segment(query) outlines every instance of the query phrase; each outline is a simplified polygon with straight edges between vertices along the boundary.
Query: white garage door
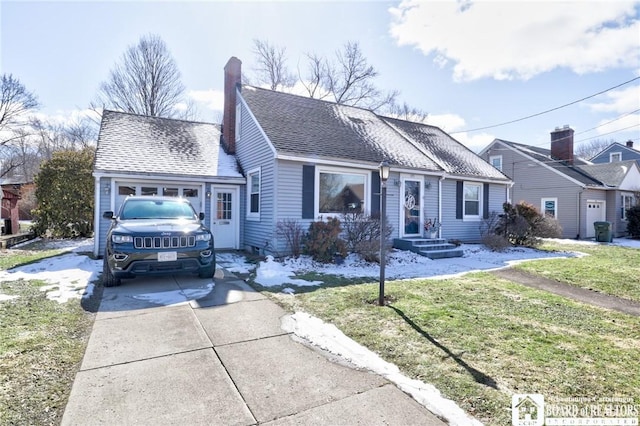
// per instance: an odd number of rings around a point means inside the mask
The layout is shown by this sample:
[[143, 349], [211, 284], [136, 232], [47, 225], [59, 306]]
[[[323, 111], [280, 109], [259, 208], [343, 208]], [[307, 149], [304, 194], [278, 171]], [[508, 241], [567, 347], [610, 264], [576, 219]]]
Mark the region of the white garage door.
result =
[[595, 237], [595, 233], [594, 222], [599, 221], [603, 221], [606, 219], [605, 202], [603, 201], [587, 201], [587, 210], [586, 237], [591, 238]]
[[178, 185], [150, 183], [118, 182], [116, 186], [115, 209], [117, 213], [125, 198], [130, 195], [158, 195], [180, 197], [184, 197], [190, 201], [197, 213], [204, 212], [202, 204], [201, 186], [185, 185]]

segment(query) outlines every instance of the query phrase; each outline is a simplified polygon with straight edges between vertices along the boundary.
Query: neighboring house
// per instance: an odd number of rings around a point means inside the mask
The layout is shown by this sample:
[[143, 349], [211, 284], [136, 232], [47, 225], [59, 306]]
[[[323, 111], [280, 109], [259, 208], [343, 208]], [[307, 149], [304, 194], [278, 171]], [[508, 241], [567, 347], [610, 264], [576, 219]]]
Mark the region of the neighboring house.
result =
[[590, 161], [595, 164], [606, 163], [610, 163], [629, 160], [635, 160], [640, 167], [640, 151], [634, 149], [634, 144], [632, 140], [628, 140], [625, 145], [618, 143], [613, 143], [592, 158]]
[[235, 158], [225, 153], [220, 145], [220, 125], [136, 115], [105, 110], [103, 113], [94, 164], [95, 194], [95, 210], [94, 219], [95, 239], [94, 254], [99, 257], [104, 253], [105, 237], [110, 221], [101, 217], [104, 211], [117, 211], [127, 195], [160, 195], [181, 196], [189, 199], [197, 211], [206, 213], [205, 222], [216, 235], [215, 244], [220, 248], [238, 249], [242, 247], [241, 223], [242, 219], [240, 198], [244, 196], [245, 179], [239, 171]]
[[295, 219], [305, 232], [312, 221], [356, 211], [374, 215], [380, 211], [380, 181], [378, 167], [383, 160], [390, 164], [391, 174], [388, 182], [387, 213], [395, 239], [423, 236], [423, 221], [436, 218], [441, 222], [440, 238], [479, 242], [482, 219], [494, 211], [501, 211], [512, 182], [502, 173], [437, 127], [379, 116], [369, 110], [247, 86], [241, 85], [241, 61], [232, 57], [225, 67], [225, 100], [221, 139], [219, 125], [150, 117], [107, 111], [103, 113], [94, 169], [96, 206], [95, 217], [95, 255], [102, 255], [109, 221], [102, 218], [103, 211], [116, 211], [127, 195], [162, 194], [188, 197], [205, 215], [205, 221], [214, 232], [216, 248], [241, 249], [260, 254], [286, 254], [286, 242], [277, 232], [278, 222]]
[[512, 202], [524, 201], [533, 205], [542, 213], [557, 219], [563, 230], [563, 238], [591, 238], [595, 236], [594, 221], [611, 221], [614, 236], [626, 236], [626, 216], [625, 209], [637, 202], [633, 193], [640, 187], [640, 171], [635, 161], [626, 161], [609, 164], [595, 164], [575, 156], [573, 152], [573, 130], [567, 126], [551, 131], [551, 149], [537, 147], [496, 139], [480, 153], [482, 157], [501, 170], [514, 181], [511, 193]]
[[423, 223], [428, 218], [437, 218], [442, 223], [440, 238], [479, 242], [481, 221], [492, 211], [501, 211], [511, 183], [506, 176], [437, 127], [380, 116], [369, 110], [263, 89], [241, 84], [241, 61], [232, 57], [225, 67], [225, 100], [223, 126], [223, 142], [227, 153], [235, 154], [247, 178], [246, 210], [244, 228], [244, 247], [253, 252], [282, 253], [286, 251], [285, 241], [276, 234], [277, 224], [284, 220], [297, 220], [304, 231], [313, 220], [341, 215], [345, 211], [361, 211], [368, 214], [378, 214], [380, 207], [380, 184], [378, 168], [382, 161], [390, 162], [391, 172], [388, 183], [387, 216], [393, 228], [393, 238], [409, 238], [423, 236]]

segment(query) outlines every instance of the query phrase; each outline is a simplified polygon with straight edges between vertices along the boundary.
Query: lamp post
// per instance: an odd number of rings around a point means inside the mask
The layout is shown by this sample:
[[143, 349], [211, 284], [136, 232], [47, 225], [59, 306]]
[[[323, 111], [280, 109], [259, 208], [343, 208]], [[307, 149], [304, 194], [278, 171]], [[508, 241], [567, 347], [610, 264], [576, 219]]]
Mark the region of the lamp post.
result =
[[380, 186], [380, 245], [380, 270], [379, 293], [379, 301], [378, 299], [379, 306], [384, 306], [384, 293], [385, 271], [385, 262], [386, 258], [385, 251], [385, 245], [386, 241], [385, 234], [386, 210], [386, 202], [387, 190], [386, 183], [389, 177], [390, 167], [387, 161], [382, 161], [379, 166]]

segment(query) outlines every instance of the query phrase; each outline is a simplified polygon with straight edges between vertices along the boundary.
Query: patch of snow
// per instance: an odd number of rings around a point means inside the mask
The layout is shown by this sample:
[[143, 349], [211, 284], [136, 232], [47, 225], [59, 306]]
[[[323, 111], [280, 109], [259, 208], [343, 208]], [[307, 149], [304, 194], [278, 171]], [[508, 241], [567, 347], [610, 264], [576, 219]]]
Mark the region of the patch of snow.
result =
[[479, 421], [470, 417], [454, 402], [443, 397], [439, 391], [433, 385], [409, 378], [403, 375], [395, 365], [385, 361], [376, 354], [347, 337], [336, 327], [310, 315], [302, 312], [298, 312], [283, 318], [282, 327], [285, 331], [293, 333], [314, 345], [326, 350], [347, 360], [358, 367], [367, 369], [376, 373], [396, 384], [398, 388], [409, 394], [419, 403], [435, 414], [444, 418], [452, 425], [482, 425]]
[[[21, 266], [5, 271], [0, 271], [0, 281], [29, 280], [40, 280], [49, 284], [39, 288], [45, 292], [48, 299], [64, 303], [71, 299], [81, 298], [94, 288], [86, 288], [91, 282], [96, 280], [102, 269], [102, 261], [94, 260], [82, 255], [72, 252], [67, 254], [46, 259], [30, 264]], [[83, 245], [74, 244], [66, 246], [73, 250]]]
[[260, 263], [255, 280], [258, 283], [266, 287], [277, 286], [284, 284], [290, 284], [300, 286], [317, 286], [322, 284], [322, 281], [306, 281], [306, 280], [291, 278], [295, 275], [295, 271], [290, 267], [285, 264], [275, 261], [272, 256], [267, 256], [265, 261]]
[[212, 291], [215, 285], [215, 282], [210, 282], [205, 285], [198, 288], [193, 288], [179, 289], [161, 292], [145, 293], [138, 294], [131, 296], [135, 299], [141, 300], [159, 305], [170, 306], [187, 303], [191, 300], [195, 300], [204, 297]]
[[17, 298], [20, 296], [12, 295], [8, 295], [0, 293], [0, 302], [5, 301], [12, 300]]
[[216, 262], [222, 266], [227, 270], [231, 272], [238, 273], [244, 273], [248, 274], [255, 269], [256, 265], [246, 262], [245, 256], [233, 253], [216, 253]]
[[[477, 271], [503, 268], [515, 263], [530, 260], [548, 258], [558, 258], [578, 255], [574, 253], [564, 253], [550, 252], [528, 248], [512, 248], [499, 253], [488, 250], [484, 245], [465, 244], [460, 247], [463, 251], [463, 257], [433, 260], [409, 251], [394, 250], [390, 253], [386, 264], [385, 273], [387, 279], [446, 278]], [[266, 287], [277, 286], [287, 284], [302, 286], [321, 285], [323, 281], [305, 281], [292, 278], [297, 273], [312, 272], [341, 276], [348, 278], [358, 278], [362, 277], [377, 278], [380, 271], [379, 264], [364, 261], [358, 255], [350, 254], [342, 264], [325, 264], [313, 261], [310, 257], [287, 258], [280, 262], [275, 262], [271, 256], [258, 265], [256, 282]]]

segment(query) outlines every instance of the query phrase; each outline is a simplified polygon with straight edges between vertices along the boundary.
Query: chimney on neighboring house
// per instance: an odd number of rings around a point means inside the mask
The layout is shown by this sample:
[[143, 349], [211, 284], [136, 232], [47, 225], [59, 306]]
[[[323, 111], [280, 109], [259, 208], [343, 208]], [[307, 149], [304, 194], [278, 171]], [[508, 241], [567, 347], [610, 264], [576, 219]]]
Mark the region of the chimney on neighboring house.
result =
[[626, 143], [626, 146], [629, 148], [633, 149], [633, 146], [634, 144], [632, 140], [628, 140]]
[[551, 155], [554, 159], [566, 161], [570, 164], [573, 164], [574, 158], [573, 145], [574, 147], [574, 130], [569, 127], [569, 125], [565, 125], [561, 128], [557, 126], [554, 131], [551, 132]]
[[236, 100], [236, 89], [241, 85], [241, 61], [235, 57], [231, 57], [228, 61], [224, 68], [224, 103], [222, 129], [222, 140], [225, 151], [229, 154], [235, 154]]

